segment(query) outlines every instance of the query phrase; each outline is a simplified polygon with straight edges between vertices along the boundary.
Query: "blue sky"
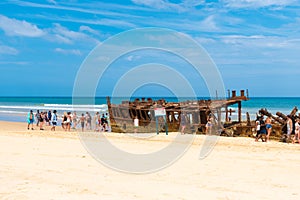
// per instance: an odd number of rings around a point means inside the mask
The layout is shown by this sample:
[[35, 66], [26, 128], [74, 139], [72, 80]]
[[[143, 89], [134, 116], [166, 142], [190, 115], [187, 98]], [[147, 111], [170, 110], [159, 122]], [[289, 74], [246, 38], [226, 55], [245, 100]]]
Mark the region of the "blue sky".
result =
[[299, 97], [298, 84], [300, 76], [300, 3], [296, 0], [164, 0], [77, 1], [73, 0], [57, 1], [53, 0], [37, 1], [2, 0], [0, 4], [0, 82], [1, 96], [71, 96], [74, 80], [80, 66], [90, 51], [110, 37], [121, 32], [136, 28], [151, 27], [169, 28], [189, 35], [205, 48], [217, 66], [223, 78], [226, 89], [249, 89], [251, 96], [294, 96]]

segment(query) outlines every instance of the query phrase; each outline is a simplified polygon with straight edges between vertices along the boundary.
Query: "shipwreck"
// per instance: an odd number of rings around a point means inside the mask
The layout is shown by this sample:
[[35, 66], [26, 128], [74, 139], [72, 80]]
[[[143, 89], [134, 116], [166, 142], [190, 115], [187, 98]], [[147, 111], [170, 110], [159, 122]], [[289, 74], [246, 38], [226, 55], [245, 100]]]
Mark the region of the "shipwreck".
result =
[[[166, 113], [165, 120], [161, 119], [159, 121], [159, 125], [160, 131], [165, 131], [166, 126], [170, 132], [178, 132], [180, 128], [181, 117], [183, 112], [187, 122], [186, 129], [186, 133], [194, 133], [198, 134], [205, 133], [205, 126], [209, 118], [213, 118], [213, 122], [219, 130], [213, 130], [219, 134], [231, 136], [235, 134], [248, 134], [252, 131], [253, 125], [250, 120], [249, 114], [247, 114], [247, 121], [245, 124], [242, 120], [242, 101], [246, 101], [249, 100], [248, 90], [241, 90], [238, 96], [236, 90], [228, 91], [228, 97], [225, 99], [217, 99], [219, 98], [212, 99], [177, 102], [168, 102], [164, 99], [154, 100], [150, 98], [137, 98], [132, 101], [123, 101], [119, 104], [112, 104], [110, 97], [107, 97], [108, 113], [109, 111], [111, 127], [113, 132], [132, 133], [134, 128], [133, 125], [133, 121], [136, 116], [139, 120], [139, 133], [148, 132], [155, 132], [156, 128], [155, 109], [160, 108], [164, 108]], [[237, 112], [237, 120], [232, 122], [230, 116], [233, 112]], [[237, 106], [237, 111], [229, 108], [234, 105]]]

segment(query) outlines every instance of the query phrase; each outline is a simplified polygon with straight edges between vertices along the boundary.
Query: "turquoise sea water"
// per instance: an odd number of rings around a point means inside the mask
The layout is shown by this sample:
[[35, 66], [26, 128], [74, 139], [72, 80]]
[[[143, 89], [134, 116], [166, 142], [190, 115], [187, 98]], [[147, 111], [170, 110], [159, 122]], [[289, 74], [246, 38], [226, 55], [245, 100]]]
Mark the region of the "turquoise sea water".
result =
[[[37, 111], [35, 110], [45, 111], [52, 110], [56, 109], [60, 115], [65, 111], [71, 111], [75, 110], [78, 114], [82, 113], [89, 112], [93, 113], [98, 111], [102, 113], [107, 112], [106, 97], [99, 97], [91, 99], [89, 98], [82, 98], [75, 100], [76, 104], [72, 104], [72, 97], [0, 97], [0, 120], [13, 121], [26, 121], [26, 116], [29, 110]], [[279, 111], [287, 115], [295, 106], [300, 107], [300, 98], [278, 97], [272, 97], [268, 98], [262, 97], [255, 97], [247, 101], [242, 102], [242, 109], [243, 117], [245, 120], [246, 112], [250, 112], [251, 119], [254, 119], [259, 109], [265, 108], [275, 115], [277, 111]], [[117, 104], [122, 102], [122, 100], [130, 100], [127, 98], [113, 98], [111, 102]], [[175, 102], [179, 101], [177, 98], [166, 97], [165, 100], [169, 102]], [[232, 114], [232, 120], [237, 120], [237, 114], [236, 112]], [[187, 100], [190, 98], [181, 98], [180, 101]], [[152, 99], [156, 100], [162, 97], [152, 98]], [[207, 99], [204, 97], [199, 97], [199, 99]], [[232, 109], [236, 111], [236, 107], [233, 106]], [[95, 102], [95, 104], [91, 104], [91, 102]]]

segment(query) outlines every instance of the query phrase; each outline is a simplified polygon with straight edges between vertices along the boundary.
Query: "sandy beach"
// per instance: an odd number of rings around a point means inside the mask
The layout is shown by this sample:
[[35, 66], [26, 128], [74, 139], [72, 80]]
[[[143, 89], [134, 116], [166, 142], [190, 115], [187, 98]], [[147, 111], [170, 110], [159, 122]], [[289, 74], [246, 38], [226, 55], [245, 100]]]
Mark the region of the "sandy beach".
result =
[[[11, 199], [118, 199], [299, 199], [300, 195], [300, 158], [298, 154], [300, 150], [300, 144], [288, 144], [272, 141], [268, 143], [254, 142], [253, 138], [241, 138], [220, 137], [217, 144], [209, 156], [203, 160], [199, 160], [201, 145], [206, 136], [202, 135], [197, 135], [188, 151], [176, 162], [168, 167], [153, 173], [138, 175], [120, 172], [110, 169], [94, 159], [83, 146], [76, 132], [64, 132], [60, 128], [55, 132], [51, 132], [48, 126], [45, 131], [34, 130], [26, 131], [26, 123], [6, 122], [1, 121], [0, 126], [0, 178], [1, 182], [0, 191], [0, 199], [6, 200]], [[124, 150], [135, 152], [149, 152], [166, 145], [178, 133], [171, 133], [168, 137], [163, 134], [148, 140], [135, 139], [124, 134], [110, 133], [104, 133], [107, 138]]]

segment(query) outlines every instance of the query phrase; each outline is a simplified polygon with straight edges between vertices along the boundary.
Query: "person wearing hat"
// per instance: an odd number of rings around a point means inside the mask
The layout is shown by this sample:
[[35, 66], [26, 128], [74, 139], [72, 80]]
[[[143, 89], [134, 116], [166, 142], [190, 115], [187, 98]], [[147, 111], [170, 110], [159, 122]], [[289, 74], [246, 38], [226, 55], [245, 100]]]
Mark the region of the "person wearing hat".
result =
[[28, 127], [27, 127], [29, 131], [30, 128], [30, 124], [31, 126], [31, 130], [33, 130], [34, 115], [32, 110], [31, 109], [27, 116]]

